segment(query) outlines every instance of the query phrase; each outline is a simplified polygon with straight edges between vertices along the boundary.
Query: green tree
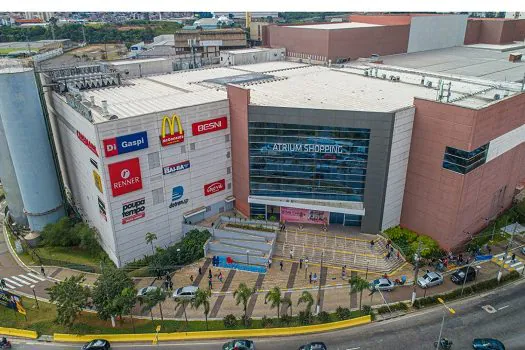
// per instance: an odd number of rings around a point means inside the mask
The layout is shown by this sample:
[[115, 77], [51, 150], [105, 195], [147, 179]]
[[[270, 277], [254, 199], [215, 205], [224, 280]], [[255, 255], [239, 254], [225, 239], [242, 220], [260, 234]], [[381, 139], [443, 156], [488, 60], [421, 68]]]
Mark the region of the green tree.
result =
[[306, 305], [305, 310], [305, 311], [310, 319], [311, 315], [311, 309], [314, 303], [314, 299], [312, 295], [309, 291], [303, 291], [301, 295], [298, 300], [297, 304], [298, 306], [303, 303]]
[[153, 317], [152, 310], [158, 304], [161, 317], [161, 321], [163, 321], [163, 316], [162, 303], [166, 300], [167, 296], [166, 292], [160, 288], [156, 288], [156, 289], [148, 291], [145, 295], [139, 298], [139, 301], [144, 305], [143, 312], [148, 311], [150, 312], [152, 321], [153, 321]]
[[95, 282], [92, 294], [93, 302], [96, 307], [99, 318], [103, 320], [113, 319], [114, 316], [125, 314], [122, 305], [123, 304], [115, 304], [114, 299], [121, 295], [124, 289], [134, 287], [133, 282], [124, 270], [120, 269], [108, 264], [102, 270], [102, 272]]
[[128, 314], [130, 317], [134, 334], [135, 332], [135, 328], [133, 316], [133, 308], [137, 301], [137, 295], [136, 297], [137, 292], [134, 287], [127, 287], [122, 290], [121, 294], [116, 297], [113, 301], [114, 307], [122, 312], [120, 319], [123, 320], [122, 315]]
[[236, 305], [243, 304], [244, 320], [245, 326], [247, 326], [247, 305], [251, 297], [255, 292], [255, 287], [251, 288], [250, 288], [244, 283], [240, 283], [237, 289], [234, 291], [233, 295], [234, 299], [235, 297]]
[[208, 289], [198, 289], [195, 295], [195, 299], [191, 301], [191, 307], [197, 310], [198, 309], [202, 306], [205, 317], [206, 329], [208, 332], [208, 315], [210, 311], [210, 305], [211, 291], [208, 287]]
[[283, 305], [287, 305], [286, 306], [285, 310], [290, 309], [290, 316], [293, 316], [293, 304], [291, 298], [287, 296], [285, 296], [281, 301]]
[[265, 302], [270, 302], [270, 309], [277, 308], [277, 316], [279, 320], [280, 318], [280, 306], [282, 302], [282, 297], [280, 288], [276, 286], [277, 287], [273, 287], [270, 291], [268, 291], [265, 297]]
[[367, 289], [369, 285], [369, 282], [359, 276], [354, 276], [349, 279], [350, 290], [350, 294], [359, 292], [360, 294], [359, 307], [361, 311], [362, 308], [362, 301], [363, 291]]
[[176, 304], [176, 306], [184, 308], [183, 309], [185, 318], [186, 330], [188, 327], [188, 322], [186, 310], [187, 305], [191, 302], [191, 301], [185, 298], [179, 298], [175, 300]]
[[153, 256], [155, 254], [154, 250], [153, 241], [157, 240], [157, 235], [155, 233], [147, 232], [145, 236], [145, 239], [147, 244], [151, 244], [152, 252]]
[[46, 289], [50, 296], [50, 301], [56, 304], [57, 313], [56, 322], [70, 328], [82, 310], [86, 307], [89, 294], [89, 289], [81, 284], [86, 280], [83, 274], [80, 275], [72, 276]]

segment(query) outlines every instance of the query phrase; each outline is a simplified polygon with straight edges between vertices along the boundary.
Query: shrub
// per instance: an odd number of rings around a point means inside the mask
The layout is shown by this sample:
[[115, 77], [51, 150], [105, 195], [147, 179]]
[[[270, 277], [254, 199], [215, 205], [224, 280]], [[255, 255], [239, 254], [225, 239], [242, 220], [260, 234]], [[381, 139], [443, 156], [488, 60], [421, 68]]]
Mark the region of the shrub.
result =
[[237, 326], [237, 318], [232, 314], [227, 314], [223, 319], [224, 326], [229, 329], [234, 328]]
[[327, 323], [331, 321], [330, 313], [323, 311], [317, 315], [317, 319], [318, 319], [320, 323]]
[[262, 327], [265, 328], [271, 328], [273, 325], [273, 321], [272, 319], [267, 317], [268, 316], [263, 316], [261, 320]]
[[300, 311], [298, 316], [298, 320], [301, 325], [309, 325], [311, 322], [311, 313], [307, 311]]
[[362, 311], [365, 315], [369, 315], [372, 314], [372, 307], [369, 305], [363, 305], [362, 307]]
[[379, 314], [388, 313], [391, 311], [393, 312], [398, 311], [404, 311], [408, 310], [408, 306], [404, 303], [400, 302], [399, 303], [391, 304], [387, 307], [386, 305], [381, 307], [377, 309], [377, 313]]
[[351, 312], [349, 308], [338, 307], [335, 312], [338, 319], [341, 320], [345, 320], [350, 318], [351, 314]]
[[282, 315], [280, 319], [280, 323], [283, 325], [290, 325], [291, 322], [292, 324], [293, 319], [290, 315], [286, 314], [284, 315]]
[[247, 328], [251, 328], [252, 324], [252, 318], [248, 317], [246, 319], [244, 314], [241, 318], [241, 323]]

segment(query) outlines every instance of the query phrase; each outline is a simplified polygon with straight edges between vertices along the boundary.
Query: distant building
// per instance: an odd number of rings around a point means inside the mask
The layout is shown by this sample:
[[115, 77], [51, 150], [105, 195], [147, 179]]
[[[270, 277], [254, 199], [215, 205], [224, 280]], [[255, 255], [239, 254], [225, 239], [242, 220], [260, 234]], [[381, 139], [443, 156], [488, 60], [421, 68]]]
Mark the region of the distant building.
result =
[[55, 16], [54, 12], [26, 12], [25, 14], [25, 18], [28, 19], [33, 19], [38, 18], [46, 22], [50, 20], [49, 19]]
[[201, 52], [204, 58], [219, 57], [219, 50], [225, 50], [238, 49], [247, 47], [246, 33], [240, 28], [224, 28], [226, 29], [202, 30], [183, 30], [177, 31], [174, 35], [174, 44], [175, 48], [178, 53], [191, 53], [193, 48], [194, 52]]
[[521, 19], [501, 18], [469, 18], [467, 24], [464, 42], [465, 45], [476, 44], [491, 44], [496, 45], [507, 44], [511, 44], [516, 41], [525, 41], [525, 18]]
[[264, 27], [270, 24], [270, 22], [262, 21], [252, 21], [250, 24], [250, 40], [260, 42], [262, 43], [263, 37], [262, 35], [263, 31], [263, 27]]
[[505, 18], [516, 19], [525, 19], [525, 12], [506, 12]]

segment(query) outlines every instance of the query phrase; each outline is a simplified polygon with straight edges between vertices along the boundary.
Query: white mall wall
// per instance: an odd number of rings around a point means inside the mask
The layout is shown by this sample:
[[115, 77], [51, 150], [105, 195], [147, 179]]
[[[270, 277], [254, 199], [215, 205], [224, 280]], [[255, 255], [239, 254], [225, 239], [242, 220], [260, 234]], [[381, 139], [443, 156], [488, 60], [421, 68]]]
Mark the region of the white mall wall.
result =
[[414, 16], [411, 20], [408, 48], [407, 53], [439, 49], [463, 45], [467, 23], [468, 15], [459, 15]]
[[500, 136], [490, 141], [487, 156], [486, 163], [492, 160], [506, 152], [518, 146], [525, 141], [525, 124]]

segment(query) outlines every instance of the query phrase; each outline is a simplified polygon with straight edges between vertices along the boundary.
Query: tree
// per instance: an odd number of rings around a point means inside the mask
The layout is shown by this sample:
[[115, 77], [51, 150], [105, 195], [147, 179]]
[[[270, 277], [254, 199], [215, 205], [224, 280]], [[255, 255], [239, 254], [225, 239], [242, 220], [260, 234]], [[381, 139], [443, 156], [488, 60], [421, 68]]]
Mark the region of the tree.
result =
[[89, 289], [81, 284], [86, 280], [83, 274], [80, 275], [72, 276], [46, 289], [49, 293], [51, 302], [56, 304], [57, 312], [56, 321], [57, 323], [71, 327], [75, 320], [83, 309], [86, 307], [89, 294]]
[[281, 301], [283, 305], [286, 305], [286, 309], [284, 310], [290, 309], [290, 316], [293, 316], [293, 312], [292, 305], [293, 304], [291, 298], [287, 296], [286, 295], [283, 299], [282, 297], [282, 301]]
[[143, 312], [148, 311], [150, 312], [152, 321], [153, 321], [153, 317], [152, 310], [155, 306], [159, 305], [159, 309], [161, 317], [161, 321], [163, 321], [162, 301], [163, 303], [167, 297], [167, 293], [160, 288], [156, 288], [156, 289], [148, 291], [145, 295], [139, 298], [139, 300], [144, 306], [142, 310]]
[[269, 300], [270, 304], [270, 308], [272, 309], [276, 307], [277, 309], [277, 316], [279, 320], [280, 318], [280, 306], [282, 302], [282, 299], [281, 292], [280, 288], [276, 286], [277, 287], [273, 287], [270, 291], [268, 291], [265, 297], [265, 301], [268, 302]]
[[361, 311], [362, 307], [362, 297], [363, 291], [367, 289], [369, 285], [369, 282], [359, 276], [354, 276], [349, 279], [350, 289], [350, 293], [355, 293], [359, 292], [360, 294], [359, 308]]
[[185, 298], [179, 298], [175, 300], [176, 302], [176, 306], [184, 308], [183, 309], [185, 318], [186, 326], [186, 330], [188, 327], [188, 321], [186, 311], [186, 307], [190, 302], [191, 301]]
[[208, 287], [208, 289], [198, 289], [195, 295], [195, 299], [191, 302], [191, 307], [197, 310], [198, 309], [202, 306], [204, 312], [206, 325], [206, 329], [208, 332], [208, 318], [207, 318], [210, 311], [210, 303], [211, 291]]
[[134, 333], [135, 333], [135, 329], [133, 315], [133, 307], [135, 306], [137, 299], [137, 295], [136, 297], [137, 292], [134, 287], [128, 287], [123, 289], [120, 295], [115, 298], [113, 302], [116, 309], [121, 310], [122, 314], [121, 313], [120, 317], [122, 321], [122, 315], [129, 314], [131, 321]]
[[157, 235], [155, 233], [147, 232], [145, 238], [147, 244], [151, 244], [152, 252], [153, 256], [155, 254], [153, 245], [153, 241], [156, 240], [157, 240]]
[[243, 304], [244, 317], [244, 321], [246, 327], [247, 325], [247, 305], [251, 297], [255, 292], [255, 287], [251, 288], [251, 289], [244, 283], [240, 283], [238, 288], [234, 291], [233, 296], [234, 297], [236, 301], [236, 305]]
[[113, 303], [114, 299], [121, 295], [124, 289], [134, 287], [133, 282], [124, 270], [119, 269], [109, 264], [102, 269], [101, 274], [94, 283], [93, 294], [93, 302], [96, 307], [99, 318], [103, 320], [107, 320], [111, 318], [114, 327], [114, 316], [123, 314], [123, 305]]
[[310, 318], [311, 313], [311, 309], [314, 303], [314, 299], [311, 293], [307, 291], [303, 291], [301, 295], [298, 300], [297, 304], [298, 306], [303, 303], [306, 305], [305, 311], [308, 315]]

